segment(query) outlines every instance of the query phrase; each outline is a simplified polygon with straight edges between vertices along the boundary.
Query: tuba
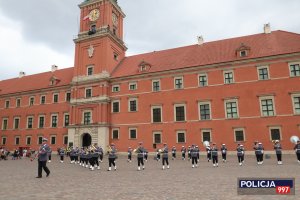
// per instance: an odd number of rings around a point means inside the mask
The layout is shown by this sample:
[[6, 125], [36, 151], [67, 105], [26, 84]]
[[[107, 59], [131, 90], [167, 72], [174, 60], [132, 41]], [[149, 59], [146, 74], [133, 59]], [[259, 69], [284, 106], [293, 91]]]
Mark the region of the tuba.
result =
[[207, 147], [209, 145], [209, 141], [204, 141], [203, 144], [203, 146]]
[[297, 142], [299, 139], [299, 137], [297, 136], [291, 136], [290, 139], [291, 142], [295, 144], [297, 144]]

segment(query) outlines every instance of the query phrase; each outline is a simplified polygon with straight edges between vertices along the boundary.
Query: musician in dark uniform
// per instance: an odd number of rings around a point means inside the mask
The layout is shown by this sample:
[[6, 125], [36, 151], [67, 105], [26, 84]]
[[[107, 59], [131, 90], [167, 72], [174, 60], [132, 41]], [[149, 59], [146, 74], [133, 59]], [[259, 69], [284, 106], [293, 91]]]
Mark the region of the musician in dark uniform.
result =
[[172, 160], [176, 159], [176, 147], [174, 145], [172, 148]]
[[147, 163], [148, 159], [148, 151], [145, 147], [144, 149], [144, 159]]
[[182, 160], [185, 160], [186, 154], [186, 149], [183, 145], [181, 149], [182, 156]]
[[218, 151], [217, 147], [215, 143], [213, 143], [213, 147], [211, 149], [211, 154], [214, 168], [216, 165], [218, 168]]
[[222, 144], [221, 149], [222, 158], [223, 162], [224, 162], [228, 161], [226, 160], [227, 154], [227, 148], [225, 144]]
[[188, 160], [191, 160], [191, 146], [188, 146], [188, 150], [187, 148], [188, 154]]
[[194, 144], [193, 143], [191, 150], [191, 154], [192, 164], [192, 168], [196, 167], [194, 166], [198, 167], [198, 161], [197, 154], [198, 156], [198, 151]]
[[166, 162], [167, 168], [167, 169], [171, 168], [169, 167], [168, 156], [168, 148], [166, 143], [164, 143], [164, 148], [162, 150], [162, 166], [163, 164], [162, 168], [164, 171], [165, 167], [164, 165], [165, 165]]
[[207, 156], [208, 163], [211, 159], [211, 148], [209, 144], [206, 146]]
[[128, 147], [128, 153], [127, 151], [128, 157], [127, 162], [132, 162], [132, 148], [130, 147]]
[[263, 164], [264, 147], [263, 147], [262, 143], [259, 142], [259, 143], [254, 147], [257, 158], [257, 164]]
[[100, 145], [99, 147], [99, 161], [102, 162], [103, 162], [103, 153], [104, 155], [103, 149]]
[[144, 160], [144, 152], [145, 150], [142, 144], [142, 141], [141, 143], [140, 141], [139, 146], [136, 150], [137, 155], [138, 167], [138, 171], [140, 171], [140, 165], [142, 165], [142, 169], [144, 170], [145, 169]]
[[239, 144], [238, 143], [237, 150], [236, 148], [237, 151], [237, 155], [239, 164], [241, 167], [243, 162], [244, 150], [243, 145]]
[[48, 177], [50, 175], [50, 171], [46, 165], [48, 158], [48, 153], [50, 152], [50, 148], [47, 143], [47, 138], [43, 138], [42, 140], [43, 142], [39, 149], [38, 156], [38, 176], [35, 178], [42, 178], [42, 170], [43, 168], [46, 173], [46, 177]]
[[62, 146], [59, 150], [60, 160], [61, 164], [62, 163], [64, 162], [65, 150]]
[[161, 157], [161, 154], [160, 149], [157, 149], [156, 156], [156, 160], [159, 161], [160, 161]]
[[199, 163], [200, 157], [200, 150], [198, 145], [195, 146], [195, 147], [197, 154], [197, 160]]
[[278, 165], [282, 165], [282, 148], [280, 142], [279, 144], [279, 140], [276, 140], [274, 145], [274, 149], [276, 153], [277, 159], [278, 163], [277, 161]]
[[109, 166], [108, 171], [111, 171], [112, 164], [114, 167], [115, 172], [117, 168], [115, 162], [116, 156], [116, 152], [117, 152], [114, 144], [112, 143], [108, 150], [108, 154]]
[[294, 148], [295, 152], [297, 156], [298, 163], [300, 164], [300, 140], [298, 140], [297, 143]]

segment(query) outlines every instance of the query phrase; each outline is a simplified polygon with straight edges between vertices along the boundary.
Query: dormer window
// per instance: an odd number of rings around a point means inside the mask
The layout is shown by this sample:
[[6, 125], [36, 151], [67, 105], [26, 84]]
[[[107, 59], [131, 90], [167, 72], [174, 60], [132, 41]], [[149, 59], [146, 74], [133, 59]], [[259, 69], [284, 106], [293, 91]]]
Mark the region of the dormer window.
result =
[[249, 55], [251, 48], [243, 43], [241, 43], [239, 47], [236, 49], [236, 53], [237, 57], [241, 58], [246, 57]]
[[241, 51], [240, 52], [240, 57], [246, 57], [247, 55], [247, 51], [245, 50]]
[[139, 71], [142, 72], [148, 71], [151, 67], [151, 65], [150, 64], [145, 62], [146, 61], [142, 61], [139, 65]]
[[60, 82], [60, 80], [54, 76], [53, 75], [50, 79], [50, 83], [48, 83], [52, 86], [53, 86]]
[[141, 67], [141, 71], [146, 71], [147, 67], [144, 65], [142, 66]]

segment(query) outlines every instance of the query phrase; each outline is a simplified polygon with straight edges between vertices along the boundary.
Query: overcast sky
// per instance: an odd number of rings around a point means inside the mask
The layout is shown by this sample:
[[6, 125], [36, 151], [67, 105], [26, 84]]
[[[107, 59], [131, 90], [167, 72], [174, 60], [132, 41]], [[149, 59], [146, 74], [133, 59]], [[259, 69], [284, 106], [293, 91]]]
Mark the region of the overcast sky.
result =
[[[300, 0], [253, 0], [249, 1], [233, 0], [117, 0], [126, 15], [124, 29], [124, 39], [128, 48], [127, 55], [131, 55], [195, 44], [198, 35], [202, 35], [205, 41], [211, 41], [259, 33], [263, 32], [263, 24], [270, 22], [272, 30], [283, 30], [300, 33]], [[73, 39], [78, 33], [80, 11], [77, 5], [84, 0], [0, 0], [0, 80], [17, 77], [20, 71], [24, 71], [27, 75], [49, 71], [54, 63], [60, 68], [73, 67], [74, 63], [74, 46]]]

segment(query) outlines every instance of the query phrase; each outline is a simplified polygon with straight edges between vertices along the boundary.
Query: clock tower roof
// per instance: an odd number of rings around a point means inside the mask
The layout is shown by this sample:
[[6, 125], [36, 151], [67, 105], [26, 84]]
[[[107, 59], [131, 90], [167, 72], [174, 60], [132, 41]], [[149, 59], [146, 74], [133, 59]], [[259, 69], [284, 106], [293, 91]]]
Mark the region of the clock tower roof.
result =
[[[84, 1], [80, 4], [78, 5], [80, 9], [81, 9], [88, 6], [92, 5], [96, 3], [104, 2], [105, 0], [86, 0]], [[108, 1], [112, 4], [113, 4], [115, 8], [119, 11], [123, 18], [127, 17], [126, 16], [124, 12], [123, 12], [121, 8], [118, 4], [117, 0], [107, 0]]]

